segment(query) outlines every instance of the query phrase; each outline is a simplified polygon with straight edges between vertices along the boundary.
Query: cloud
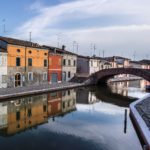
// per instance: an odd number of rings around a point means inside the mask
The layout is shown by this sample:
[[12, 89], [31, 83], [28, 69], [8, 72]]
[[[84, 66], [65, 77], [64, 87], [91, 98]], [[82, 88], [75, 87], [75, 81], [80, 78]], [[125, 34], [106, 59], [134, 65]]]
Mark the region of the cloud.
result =
[[[120, 54], [120, 55], [124, 53], [124, 51], [129, 51], [129, 54], [124, 54], [129, 57], [132, 57], [130, 53], [131, 52], [137, 51], [137, 58], [144, 57], [148, 52], [149, 44], [148, 40], [150, 37], [150, 11], [148, 7], [150, 5], [150, 1], [146, 0], [141, 1], [141, 0], [103, 0], [77, 0], [75, 1], [67, 2], [52, 6], [45, 6], [38, 2], [34, 3], [30, 6], [30, 10], [38, 12], [37, 15], [30, 19], [21, 26], [17, 28], [15, 32], [12, 36], [16, 36], [23, 39], [28, 37], [28, 33], [32, 31], [32, 38], [36, 41], [43, 43], [51, 44], [56, 46], [60, 38], [60, 44], [67, 44], [68, 49], [72, 49], [72, 41], [76, 40], [79, 44], [80, 48], [80, 53], [89, 55], [93, 54], [90, 48], [90, 43], [92, 42], [96, 44], [97, 46], [97, 53], [99, 53], [98, 51], [104, 49], [106, 50], [106, 55]], [[141, 56], [141, 49], [143, 54]], [[57, 36], [59, 32], [59, 37]]]

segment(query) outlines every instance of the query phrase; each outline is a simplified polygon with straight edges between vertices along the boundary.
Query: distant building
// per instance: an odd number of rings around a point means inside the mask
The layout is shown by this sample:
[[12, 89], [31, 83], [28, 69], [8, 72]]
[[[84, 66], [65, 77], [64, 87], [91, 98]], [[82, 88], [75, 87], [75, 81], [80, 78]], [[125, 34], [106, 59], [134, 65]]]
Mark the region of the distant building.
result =
[[150, 60], [141, 60], [140, 62], [142, 65], [144, 70], [145, 69], [150, 69]]
[[130, 67], [133, 68], [143, 68], [143, 66], [141, 62], [137, 61], [130, 61]]
[[130, 63], [130, 59], [118, 56], [114, 56], [110, 57], [104, 57], [104, 59], [111, 63], [112, 68], [124, 68], [129, 67]]
[[36, 84], [34, 85], [41, 84], [47, 82], [48, 62], [48, 50], [39, 45], [39, 44], [21, 40], [3, 37], [0, 37], [0, 46], [5, 46], [6, 50], [8, 54], [7, 61], [8, 62], [7, 67], [7, 81], [8, 85], [6, 86], [11, 87], [26, 86]]
[[100, 57], [92, 56], [94, 57], [84, 56], [78, 55], [77, 60], [77, 73], [79, 74], [83, 74], [87, 75], [87, 76], [92, 74], [98, 71], [103, 69], [107, 69], [111, 68], [111, 63], [110, 63], [102, 58]]
[[6, 88], [7, 86], [7, 54], [6, 47], [5, 43], [4, 43], [0, 41], [0, 88]]

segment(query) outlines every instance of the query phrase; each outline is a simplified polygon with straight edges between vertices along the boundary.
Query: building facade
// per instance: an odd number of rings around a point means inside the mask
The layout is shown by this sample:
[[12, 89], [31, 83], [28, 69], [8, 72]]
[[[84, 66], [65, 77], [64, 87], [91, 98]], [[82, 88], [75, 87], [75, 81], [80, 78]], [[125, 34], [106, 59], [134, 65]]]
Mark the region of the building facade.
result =
[[48, 79], [49, 83], [56, 83], [56, 82], [60, 83], [62, 80], [62, 56], [59, 54], [53, 53], [49, 53], [49, 58], [48, 65], [49, 63], [48, 68]]
[[64, 51], [62, 54], [63, 55], [62, 68], [62, 82], [68, 81], [75, 76], [75, 75], [77, 71], [77, 55], [73, 54], [74, 53]]
[[7, 86], [7, 51], [5, 50], [6, 49], [0, 46], [0, 88], [6, 88]]
[[0, 36], [0, 41], [4, 43], [5, 43], [8, 55], [7, 56], [7, 87], [30, 86], [28, 85], [37, 85], [45, 83], [47, 83], [48, 69], [48, 49], [46, 49], [36, 43], [29, 42], [16, 39], [1, 37]]

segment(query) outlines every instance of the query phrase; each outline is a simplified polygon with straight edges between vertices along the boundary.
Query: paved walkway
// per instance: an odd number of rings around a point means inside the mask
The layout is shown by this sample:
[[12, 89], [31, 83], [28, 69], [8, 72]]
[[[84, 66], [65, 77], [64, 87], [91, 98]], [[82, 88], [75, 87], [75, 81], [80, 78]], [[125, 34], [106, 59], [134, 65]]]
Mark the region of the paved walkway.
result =
[[140, 100], [134, 102], [131, 104], [130, 105], [130, 111], [131, 117], [132, 117], [136, 127], [137, 127], [138, 130], [140, 134], [142, 139], [144, 142], [143, 149], [146, 150], [150, 150], [150, 94], [144, 97], [145, 98], [139, 99]]
[[6, 88], [0, 89], [0, 100], [4, 100], [4, 99], [16, 97], [21, 96], [33, 94], [36, 94], [45, 92], [54, 91], [66, 89], [73, 88], [81, 86], [83, 86], [83, 84], [78, 83], [66, 82], [62, 82], [64, 83], [59, 83], [47, 84], [36, 86], [21, 87], [11, 88]]
[[148, 128], [150, 129], [150, 97], [147, 98], [135, 105], [136, 108], [141, 116], [145, 122]]

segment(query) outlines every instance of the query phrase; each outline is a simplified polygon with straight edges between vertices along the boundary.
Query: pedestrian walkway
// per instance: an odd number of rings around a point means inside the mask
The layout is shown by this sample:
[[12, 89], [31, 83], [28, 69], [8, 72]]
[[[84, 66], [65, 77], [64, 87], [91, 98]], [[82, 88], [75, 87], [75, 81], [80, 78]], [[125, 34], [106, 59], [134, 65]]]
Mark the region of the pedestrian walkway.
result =
[[45, 92], [49, 92], [54, 91], [67, 89], [72, 88], [83, 86], [85, 84], [76, 83], [68, 82], [65, 82], [61, 83], [56, 83], [50, 84], [46, 84], [35, 86], [22, 87], [10, 88], [6, 88], [0, 89], [0, 99], [1, 101], [8, 98], [12, 98], [20, 96], [30, 95], [33, 94], [37, 94]]
[[145, 144], [144, 146], [144, 150], [150, 150], [150, 94], [148, 95], [142, 99], [139, 100], [135, 102], [130, 105], [131, 114], [131, 118], [132, 117], [135, 124], [138, 129], [141, 136]]

